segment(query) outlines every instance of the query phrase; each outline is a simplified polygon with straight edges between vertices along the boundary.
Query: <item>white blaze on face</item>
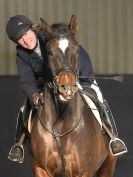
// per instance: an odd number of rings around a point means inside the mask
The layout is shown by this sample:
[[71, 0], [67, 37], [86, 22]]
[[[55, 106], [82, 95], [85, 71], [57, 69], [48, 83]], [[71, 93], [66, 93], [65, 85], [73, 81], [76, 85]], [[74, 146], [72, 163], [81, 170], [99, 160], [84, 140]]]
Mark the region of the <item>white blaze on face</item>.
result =
[[68, 46], [68, 40], [66, 39], [60, 39], [59, 42], [59, 48], [63, 51], [61, 52], [65, 53], [65, 51]]

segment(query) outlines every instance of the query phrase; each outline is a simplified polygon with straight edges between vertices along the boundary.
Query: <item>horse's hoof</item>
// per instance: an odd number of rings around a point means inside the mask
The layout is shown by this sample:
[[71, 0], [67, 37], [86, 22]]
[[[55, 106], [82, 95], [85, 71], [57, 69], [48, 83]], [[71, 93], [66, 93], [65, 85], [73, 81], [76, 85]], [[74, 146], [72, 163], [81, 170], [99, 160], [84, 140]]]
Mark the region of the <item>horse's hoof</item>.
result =
[[12, 161], [19, 162], [19, 163], [23, 163], [24, 157], [24, 151], [23, 146], [20, 146], [14, 145], [11, 149], [9, 153], [8, 158], [9, 159]]
[[123, 141], [118, 138], [115, 139], [110, 141], [110, 147], [109, 145], [110, 149], [110, 150], [114, 156], [118, 156], [124, 154], [128, 152], [127, 148]]

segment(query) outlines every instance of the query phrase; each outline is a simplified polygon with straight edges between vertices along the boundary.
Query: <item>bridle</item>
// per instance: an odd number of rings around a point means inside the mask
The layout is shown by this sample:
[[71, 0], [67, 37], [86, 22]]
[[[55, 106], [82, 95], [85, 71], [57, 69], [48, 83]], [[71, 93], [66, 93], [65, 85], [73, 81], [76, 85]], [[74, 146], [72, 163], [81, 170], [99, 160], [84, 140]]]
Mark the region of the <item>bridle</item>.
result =
[[52, 80], [48, 82], [48, 87], [53, 90], [54, 94], [58, 94], [58, 90], [59, 82], [57, 81], [58, 77], [60, 74], [60, 73], [65, 72], [69, 72], [73, 74], [77, 82], [77, 73], [79, 72], [75, 73], [75, 71], [73, 71], [72, 67], [66, 66], [62, 68], [58, 73], [53, 75], [53, 79]]
[[[51, 130], [47, 128], [47, 127], [43, 122], [41, 118], [42, 106], [41, 104], [38, 110], [39, 120], [39, 121], [44, 129], [48, 131], [51, 135], [52, 134], [55, 139], [57, 143], [57, 146], [58, 148], [61, 161], [62, 169], [62, 177], [66, 177], [65, 165], [64, 152], [61, 140], [62, 137], [70, 133], [75, 129], [77, 128], [81, 120], [80, 112], [78, 108], [77, 116], [78, 118], [73, 126], [69, 129], [62, 133], [58, 133], [58, 132], [55, 127], [55, 126], [57, 119], [53, 125]], [[68, 67], [65, 67], [61, 69], [57, 75], [54, 75], [52, 82], [49, 82], [48, 84], [48, 88], [52, 91], [53, 89], [53, 94], [55, 98], [56, 109], [57, 108], [58, 108], [57, 100], [58, 90], [58, 85], [57, 80], [58, 74], [59, 74], [64, 71], [72, 72], [72, 73], [76, 78], [76, 74], [75, 71], [74, 73], [72, 69]]]
[[[50, 80], [49, 80], [47, 85], [51, 93], [53, 94], [56, 106], [57, 109], [58, 107], [58, 103], [57, 103], [59, 100], [60, 89], [63, 87], [67, 87], [68, 88], [68, 92], [72, 91], [73, 88], [74, 91], [74, 88], [78, 88], [77, 87], [76, 83], [79, 70], [74, 70], [74, 68], [68, 64], [63, 65], [60, 69], [55, 72], [51, 72], [51, 67], [48, 61], [48, 74], [50, 74]], [[79, 124], [81, 120], [80, 111], [78, 108], [77, 116], [78, 118], [71, 128], [60, 134], [60, 132], [59, 134], [55, 128], [55, 125], [57, 120], [55, 120], [55, 122], [53, 125], [51, 130], [47, 128], [45, 124], [43, 122], [41, 118], [42, 109], [42, 105], [40, 105], [38, 110], [38, 114], [39, 120], [43, 128], [49, 132], [49, 133], [53, 135], [53, 136], [56, 140], [59, 151], [60, 156], [62, 165], [62, 171], [63, 177], [65, 177], [65, 163], [64, 154], [61, 141], [61, 138], [66, 135], [72, 132]], [[68, 85], [62, 84], [62, 85], [60, 84], [64, 82], [60, 82], [61, 78], [63, 81], [63, 77], [64, 75], [64, 80], [66, 79], [67, 82], [67, 80], [65, 77], [67, 77], [67, 74], [71, 76], [71, 79], [73, 79], [75, 84], [76, 85], [71, 87], [68, 83]], [[77, 89], [78, 90], [74, 92], [76, 92], [79, 90]], [[49, 42], [48, 45], [50, 42], [49, 40]], [[69, 76], [68, 79], [69, 81]], [[63, 35], [64, 37], [64, 34]], [[48, 46], [47, 47], [48, 49]]]
[[[78, 62], [77, 58], [72, 59], [75, 61], [74, 66], [73, 65], [71, 62], [71, 57], [75, 56], [74, 53], [72, 56], [71, 51], [72, 50], [71, 48], [69, 52], [69, 50], [70, 46], [66, 47], [67, 54], [62, 52], [56, 45], [55, 50], [53, 46], [52, 45], [52, 49], [55, 53], [56, 50], [56, 52], [55, 56], [52, 55], [51, 46], [52, 40], [56, 40], [57, 38], [57, 41], [64, 40], [62, 39], [67, 39], [66, 36], [71, 37], [67, 35], [69, 34], [62, 34], [57, 37], [53, 37], [48, 41], [47, 46], [46, 44], [48, 58], [47, 59], [48, 72], [47, 72], [50, 77], [50, 78], [48, 81], [48, 86], [54, 93], [58, 98], [58, 96], [60, 92], [61, 86], [63, 90], [63, 86], [64, 87], [68, 89], [69, 87], [69, 94], [70, 92], [70, 91], [75, 92], [76, 84], [79, 73], [79, 67], [77, 63]], [[70, 90], [69, 85], [67, 86], [66, 86], [61, 83], [60, 84], [61, 77], [62, 79], [64, 74], [64, 77], [68, 77], [67, 80], [71, 79], [70, 78], [70, 77], [74, 79], [72, 79], [73, 85], [75, 81], [75, 86], [72, 88], [71, 88]], [[78, 56], [78, 47], [77, 48], [77, 54], [76, 56]], [[78, 46], [77, 44], [74, 39], [75, 44]], [[66, 57], [70, 57], [69, 59], [66, 59]], [[56, 59], [57, 67], [56, 64], [53, 62], [55, 62]], [[70, 80], [69, 83], [71, 86]], [[74, 47], [74, 44], [70, 44], [73, 45]], [[67, 55], [69, 56], [64, 56]], [[56, 58], [57, 56], [57, 60]], [[61, 74], [62, 72], [62, 76]]]

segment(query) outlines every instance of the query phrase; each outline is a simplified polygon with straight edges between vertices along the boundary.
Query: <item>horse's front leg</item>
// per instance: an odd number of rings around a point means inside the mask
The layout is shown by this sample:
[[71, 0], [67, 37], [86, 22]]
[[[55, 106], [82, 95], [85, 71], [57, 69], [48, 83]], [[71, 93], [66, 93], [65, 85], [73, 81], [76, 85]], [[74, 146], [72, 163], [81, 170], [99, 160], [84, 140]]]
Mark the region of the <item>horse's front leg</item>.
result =
[[46, 171], [40, 167], [36, 165], [35, 164], [33, 168], [34, 174], [34, 176], [37, 177], [50, 177], [52, 176], [48, 174], [47, 171]]
[[113, 177], [115, 169], [115, 168], [117, 157], [112, 156], [111, 153], [110, 153], [107, 158], [103, 164], [97, 172], [97, 177]]

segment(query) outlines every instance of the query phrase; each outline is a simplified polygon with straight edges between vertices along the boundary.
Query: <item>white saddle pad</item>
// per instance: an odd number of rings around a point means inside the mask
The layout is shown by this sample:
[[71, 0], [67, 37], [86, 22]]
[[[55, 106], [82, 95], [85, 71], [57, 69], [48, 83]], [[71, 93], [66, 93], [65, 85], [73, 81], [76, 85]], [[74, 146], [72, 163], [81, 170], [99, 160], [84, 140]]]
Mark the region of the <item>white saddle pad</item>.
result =
[[88, 105], [91, 109], [91, 110], [94, 115], [96, 119], [102, 128], [102, 123], [101, 119], [100, 114], [95, 104], [94, 103], [88, 96], [83, 93], [81, 93]]

